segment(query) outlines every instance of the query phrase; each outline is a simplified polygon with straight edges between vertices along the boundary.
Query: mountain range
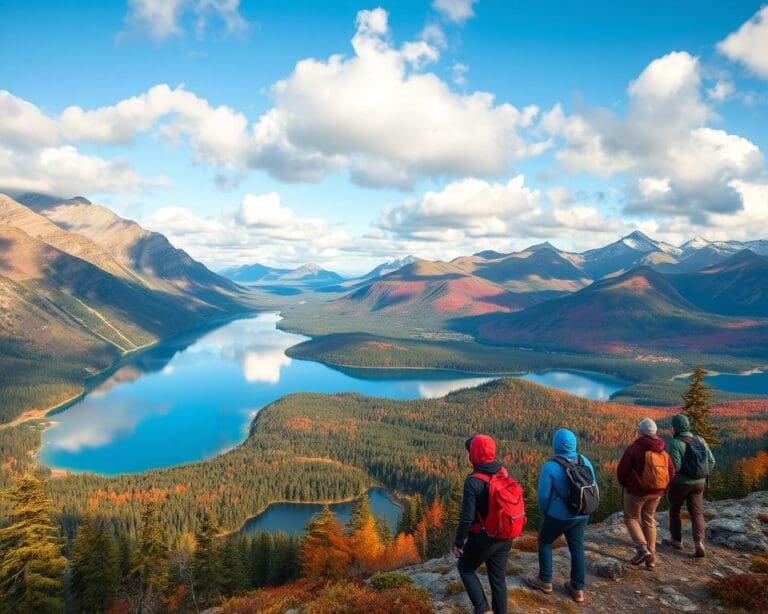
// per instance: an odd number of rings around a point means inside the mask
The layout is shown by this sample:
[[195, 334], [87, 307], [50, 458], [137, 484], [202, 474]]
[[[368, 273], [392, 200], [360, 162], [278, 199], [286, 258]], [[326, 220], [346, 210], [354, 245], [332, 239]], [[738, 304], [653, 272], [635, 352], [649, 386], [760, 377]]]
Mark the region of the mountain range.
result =
[[361, 317], [379, 315], [395, 318], [417, 318], [420, 326], [426, 323], [457, 332], [468, 333], [483, 341], [524, 346], [596, 352], [627, 352], [631, 348], [677, 348], [714, 353], [765, 354], [760, 344], [768, 340], [768, 256], [768, 241], [736, 242], [710, 242], [697, 238], [677, 247], [635, 232], [609, 245], [581, 253], [564, 252], [545, 242], [511, 254], [487, 251], [445, 262], [417, 260], [398, 270], [365, 283], [323, 308], [337, 315]]
[[336, 273], [325, 269], [314, 263], [306, 264], [294, 269], [275, 268], [257, 263], [228, 267], [220, 271], [221, 275], [235, 282], [249, 284], [276, 284], [295, 285], [312, 287], [332, 285], [344, 281], [343, 277]]

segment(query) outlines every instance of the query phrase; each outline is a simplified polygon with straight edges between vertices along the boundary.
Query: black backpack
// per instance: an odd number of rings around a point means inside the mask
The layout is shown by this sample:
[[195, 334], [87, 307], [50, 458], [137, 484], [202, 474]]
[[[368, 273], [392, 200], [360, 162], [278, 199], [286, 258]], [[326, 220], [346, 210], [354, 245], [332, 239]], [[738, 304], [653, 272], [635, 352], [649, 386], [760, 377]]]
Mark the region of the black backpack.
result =
[[565, 501], [570, 512], [576, 515], [588, 515], [594, 513], [599, 505], [599, 488], [589, 467], [585, 464], [582, 456], [578, 455], [576, 464], [559, 457], [553, 457], [552, 460], [564, 468], [568, 487], [568, 495]]
[[677, 438], [687, 444], [685, 450], [681, 463], [680, 473], [686, 477], [693, 479], [702, 479], [709, 476], [709, 469], [708, 456], [705, 444], [698, 436], [694, 437], [679, 437]]

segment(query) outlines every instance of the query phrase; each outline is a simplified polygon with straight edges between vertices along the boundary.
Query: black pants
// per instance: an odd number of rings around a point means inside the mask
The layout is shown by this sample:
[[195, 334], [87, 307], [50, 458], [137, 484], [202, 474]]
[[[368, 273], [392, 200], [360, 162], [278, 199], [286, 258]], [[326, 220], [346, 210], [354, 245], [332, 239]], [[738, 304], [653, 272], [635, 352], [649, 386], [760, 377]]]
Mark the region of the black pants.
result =
[[458, 570], [465, 588], [473, 605], [476, 614], [483, 614], [489, 610], [488, 603], [480, 581], [475, 570], [485, 562], [487, 568], [489, 584], [491, 588], [492, 608], [494, 614], [507, 614], [507, 591], [505, 575], [509, 553], [512, 546], [512, 540], [496, 541], [483, 534], [477, 534], [471, 533], [463, 548], [463, 554], [458, 561]]

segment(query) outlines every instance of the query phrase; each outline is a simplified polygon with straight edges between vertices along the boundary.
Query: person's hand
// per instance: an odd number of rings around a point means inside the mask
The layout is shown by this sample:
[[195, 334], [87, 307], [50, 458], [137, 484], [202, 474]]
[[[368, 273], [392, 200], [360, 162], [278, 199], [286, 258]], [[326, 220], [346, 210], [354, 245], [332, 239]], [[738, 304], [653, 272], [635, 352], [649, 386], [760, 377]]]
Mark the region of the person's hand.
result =
[[463, 554], [463, 549], [457, 546], [454, 546], [453, 551], [453, 553], [456, 558], [460, 558]]

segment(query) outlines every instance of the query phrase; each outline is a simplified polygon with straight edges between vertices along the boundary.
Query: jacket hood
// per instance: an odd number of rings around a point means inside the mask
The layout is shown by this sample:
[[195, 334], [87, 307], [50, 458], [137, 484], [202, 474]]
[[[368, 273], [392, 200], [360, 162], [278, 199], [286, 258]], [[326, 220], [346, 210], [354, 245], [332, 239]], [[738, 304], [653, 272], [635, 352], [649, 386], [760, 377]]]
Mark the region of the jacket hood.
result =
[[665, 446], [664, 440], [661, 437], [644, 435], [636, 439], [636, 443], [645, 449], [657, 452], [664, 450]]
[[685, 432], [691, 432], [691, 427], [689, 419], [686, 415], [682, 414], [678, 414], [672, 417], [671, 422], [673, 429], [675, 435]]
[[555, 455], [567, 457], [572, 457], [576, 455], [577, 451], [577, 440], [575, 435], [571, 430], [561, 428], [554, 434], [552, 445]]
[[474, 436], [471, 440], [469, 448], [469, 455], [471, 463], [476, 467], [487, 463], [491, 463], [495, 460], [496, 454], [496, 443], [490, 436], [481, 434]]

